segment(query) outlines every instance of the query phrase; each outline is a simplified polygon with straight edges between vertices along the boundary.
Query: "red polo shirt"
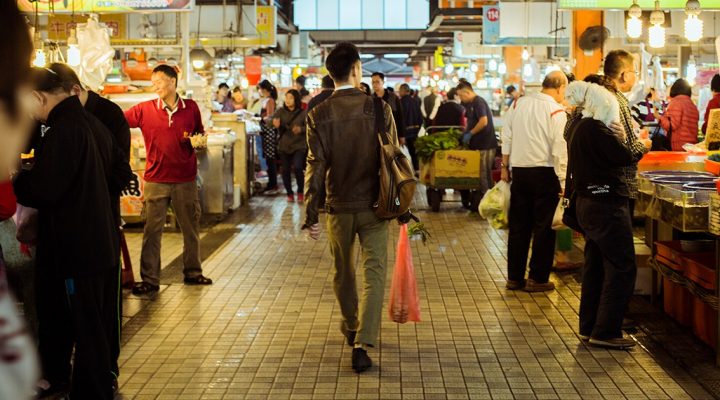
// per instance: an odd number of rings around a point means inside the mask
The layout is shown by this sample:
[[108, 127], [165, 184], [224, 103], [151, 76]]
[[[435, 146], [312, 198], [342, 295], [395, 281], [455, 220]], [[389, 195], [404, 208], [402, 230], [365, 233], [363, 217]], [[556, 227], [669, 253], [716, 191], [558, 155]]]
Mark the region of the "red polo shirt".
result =
[[183, 183], [195, 180], [197, 172], [197, 159], [189, 138], [194, 133], [204, 133], [200, 112], [196, 103], [192, 100], [180, 98], [174, 111], [168, 110], [164, 102], [160, 99], [147, 101], [136, 105], [124, 113], [130, 128], [140, 128], [144, 137], [146, 152], [146, 168], [144, 178], [147, 182], [164, 183]]

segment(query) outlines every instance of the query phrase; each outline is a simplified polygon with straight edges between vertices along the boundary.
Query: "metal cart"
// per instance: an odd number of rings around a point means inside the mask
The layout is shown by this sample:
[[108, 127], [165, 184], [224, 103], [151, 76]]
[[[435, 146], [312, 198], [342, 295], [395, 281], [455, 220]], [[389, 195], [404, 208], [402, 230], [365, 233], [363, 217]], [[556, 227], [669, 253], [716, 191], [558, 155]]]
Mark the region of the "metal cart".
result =
[[[476, 211], [482, 197], [480, 190], [480, 152], [471, 150], [443, 150], [436, 152], [430, 162], [421, 166], [420, 180], [426, 187], [427, 201], [433, 212], [438, 212], [442, 201], [447, 189], [460, 190], [462, 205]], [[455, 129], [463, 130], [463, 126], [434, 126], [427, 128], [428, 135], [444, 130]]]

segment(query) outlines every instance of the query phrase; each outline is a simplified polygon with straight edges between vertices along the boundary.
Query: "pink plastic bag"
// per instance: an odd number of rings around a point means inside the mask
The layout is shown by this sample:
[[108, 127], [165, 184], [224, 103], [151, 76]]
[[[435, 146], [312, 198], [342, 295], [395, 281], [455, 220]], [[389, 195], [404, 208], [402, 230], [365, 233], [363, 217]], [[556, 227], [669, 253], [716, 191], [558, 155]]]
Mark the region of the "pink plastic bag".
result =
[[388, 310], [390, 318], [393, 322], [400, 323], [405, 323], [409, 321], [416, 322], [421, 322], [420, 315], [419, 299], [410, 245], [407, 230], [407, 224], [401, 225], [396, 255], [395, 269], [393, 274], [390, 292], [390, 297]]

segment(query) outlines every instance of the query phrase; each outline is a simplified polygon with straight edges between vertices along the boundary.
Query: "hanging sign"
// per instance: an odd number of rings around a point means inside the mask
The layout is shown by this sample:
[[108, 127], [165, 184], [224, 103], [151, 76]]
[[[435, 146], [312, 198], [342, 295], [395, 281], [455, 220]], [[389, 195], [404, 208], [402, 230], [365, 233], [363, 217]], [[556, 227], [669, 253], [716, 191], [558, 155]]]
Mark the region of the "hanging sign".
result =
[[454, 34], [454, 56], [478, 56], [483, 53], [482, 44], [483, 46], [482, 32], [466, 31], [456, 31]]
[[258, 37], [255, 45], [261, 46], [274, 47], [277, 45], [277, 26], [276, 22], [277, 16], [277, 10], [275, 6], [256, 6], [256, 30]]
[[17, 0], [19, 10], [23, 12], [34, 12], [36, 3], [38, 7], [38, 11], [45, 13], [49, 12], [62, 13], [96, 13], [124, 13], [136, 11], [190, 11], [194, 8], [195, 0], [39, 0], [35, 3], [28, 0]]
[[496, 5], [492, 6], [483, 6], [483, 21], [482, 25], [483, 29], [482, 39], [484, 44], [496, 44], [500, 37], [500, 10], [499, 6]]
[[[73, 21], [70, 15], [60, 14], [50, 15], [48, 21], [48, 39], [60, 41], [66, 40], [70, 33], [70, 29], [75, 28], [77, 24], [86, 22], [86, 18], [78, 16]], [[110, 29], [110, 36], [111, 40], [125, 39], [127, 35], [127, 15], [121, 14], [104, 14], [99, 16], [99, 21]]]

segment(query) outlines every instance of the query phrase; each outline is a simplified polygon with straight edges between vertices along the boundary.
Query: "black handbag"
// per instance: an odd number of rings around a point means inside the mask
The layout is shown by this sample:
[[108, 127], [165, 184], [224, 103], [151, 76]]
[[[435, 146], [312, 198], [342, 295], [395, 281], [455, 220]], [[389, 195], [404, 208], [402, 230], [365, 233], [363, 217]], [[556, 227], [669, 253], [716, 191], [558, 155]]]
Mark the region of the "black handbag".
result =
[[672, 126], [670, 126], [670, 131], [669, 130], [666, 136], [661, 133], [662, 128], [659, 124], [654, 131], [650, 136], [651, 142], [652, 142], [651, 151], [671, 151], [672, 147], [671, 148], [670, 133]]
[[262, 122], [260, 125], [261, 131], [260, 135], [262, 139], [262, 146], [263, 154], [264, 158], [269, 159], [278, 159], [278, 150], [279, 134], [278, 130], [268, 123]]

